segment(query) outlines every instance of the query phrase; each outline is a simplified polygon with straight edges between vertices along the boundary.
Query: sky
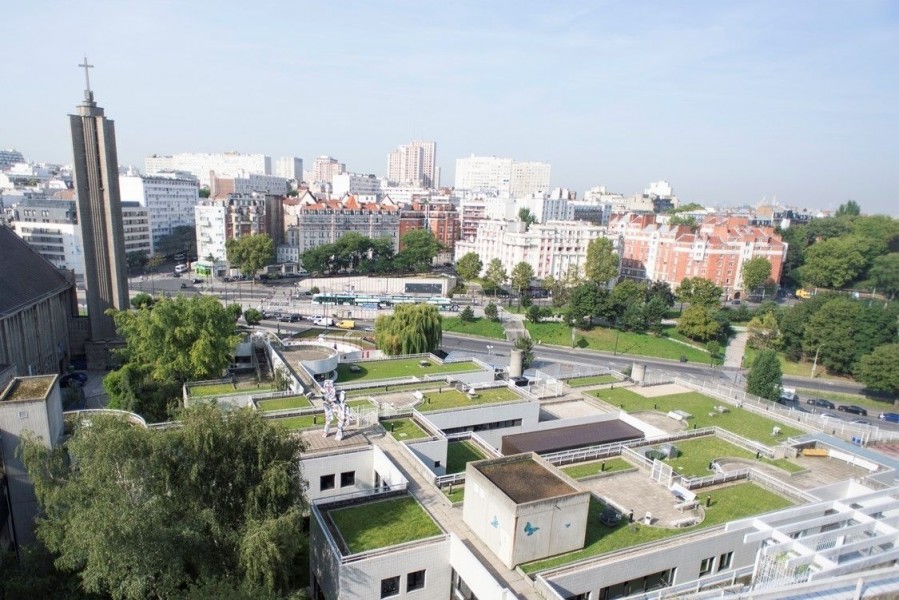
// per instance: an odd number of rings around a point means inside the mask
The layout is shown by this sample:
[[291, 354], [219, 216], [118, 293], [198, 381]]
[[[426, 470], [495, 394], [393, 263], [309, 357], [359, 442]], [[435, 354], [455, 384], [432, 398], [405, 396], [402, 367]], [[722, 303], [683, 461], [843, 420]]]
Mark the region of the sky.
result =
[[899, 166], [899, 2], [810, 0], [653, 2], [441, 1], [359, 2], [152, 0], [17, 1], [4, 3], [0, 55], [5, 56], [0, 104], [0, 148], [17, 148], [34, 161], [71, 162], [67, 116], [83, 98], [84, 72], [77, 66], [87, 54], [94, 97], [116, 124], [119, 162], [142, 167], [146, 154], [236, 151], [303, 158], [308, 170], [315, 155], [334, 155], [352, 172], [385, 174], [388, 152], [414, 139], [435, 140], [443, 185], [452, 185], [456, 158], [476, 154], [552, 164], [551, 185], [579, 191], [599, 185], [626, 195], [641, 192], [651, 181], [668, 180], [682, 201], [714, 205], [756, 204], [764, 198], [786, 205], [829, 210], [852, 198], [867, 212], [899, 215], [896, 182]]

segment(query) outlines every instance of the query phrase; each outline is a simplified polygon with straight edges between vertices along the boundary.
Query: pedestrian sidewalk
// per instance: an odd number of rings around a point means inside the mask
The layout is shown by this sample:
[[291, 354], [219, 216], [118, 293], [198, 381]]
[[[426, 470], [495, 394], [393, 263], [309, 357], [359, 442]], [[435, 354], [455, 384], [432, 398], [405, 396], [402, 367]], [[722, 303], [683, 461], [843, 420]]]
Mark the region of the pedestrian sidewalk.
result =
[[742, 362], [748, 339], [748, 333], [745, 328], [741, 330], [735, 328], [736, 333], [728, 345], [725, 352], [724, 365], [725, 368], [734, 368], [738, 369], [742, 367]]
[[526, 338], [530, 337], [528, 332], [524, 324], [524, 315], [509, 312], [501, 308], [501, 316], [507, 340], [513, 342], [520, 338]]

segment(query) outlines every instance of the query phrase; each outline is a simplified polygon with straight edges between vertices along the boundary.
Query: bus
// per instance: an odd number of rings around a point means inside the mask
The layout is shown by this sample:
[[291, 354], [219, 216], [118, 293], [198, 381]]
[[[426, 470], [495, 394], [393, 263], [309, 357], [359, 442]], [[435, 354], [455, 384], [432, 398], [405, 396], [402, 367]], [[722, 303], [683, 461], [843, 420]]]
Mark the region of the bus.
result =
[[313, 303], [320, 304], [337, 304], [342, 305], [344, 304], [355, 305], [356, 295], [349, 293], [340, 294], [330, 293], [320, 293], [318, 294], [314, 294], [312, 299]]
[[459, 310], [457, 304], [452, 301], [452, 299], [444, 297], [433, 297], [426, 300], [426, 304], [437, 306], [439, 311], [449, 311], [456, 312]]

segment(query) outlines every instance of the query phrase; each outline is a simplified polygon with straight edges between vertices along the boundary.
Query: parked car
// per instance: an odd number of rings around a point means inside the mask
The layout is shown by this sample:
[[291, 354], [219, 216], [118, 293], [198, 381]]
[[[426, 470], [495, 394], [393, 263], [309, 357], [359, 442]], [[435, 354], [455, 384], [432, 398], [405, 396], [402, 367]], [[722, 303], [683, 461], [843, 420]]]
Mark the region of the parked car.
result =
[[864, 408], [854, 405], [839, 405], [837, 409], [839, 411], [858, 415], [867, 416], [867, 412]]
[[186, 283], [182, 282], [180, 285], [180, 289], [186, 289], [188, 287]]
[[839, 417], [831, 413], [823, 413], [820, 415], [820, 419], [830, 421], [842, 421], [844, 420]]
[[607, 505], [602, 511], [599, 518], [600, 523], [609, 527], [614, 527], [621, 521], [621, 514], [617, 510]]
[[526, 377], [516, 376], [518, 377], [511, 377], [509, 381], [513, 383], [516, 387], [522, 387], [527, 386], [529, 382]]
[[80, 372], [74, 372], [62, 376], [60, 379], [60, 387], [78, 387], [82, 386], [86, 383], [88, 378], [86, 373]]
[[810, 398], [807, 400], [807, 404], [828, 409], [835, 409], [834, 403], [824, 399], [814, 398]]
[[888, 422], [899, 423], [899, 413], [887, 412], [879, 414], [879, 419]]
[[850, 421], [850, 423], [860, 425], [867, 426], [865, 427], [871, 426], [871, 423], [863, 419], [854, 419]]
[[202, 284], [203, 282], [203, 280], [199, 278], [195, 278], [192, 280], [192, 284]]

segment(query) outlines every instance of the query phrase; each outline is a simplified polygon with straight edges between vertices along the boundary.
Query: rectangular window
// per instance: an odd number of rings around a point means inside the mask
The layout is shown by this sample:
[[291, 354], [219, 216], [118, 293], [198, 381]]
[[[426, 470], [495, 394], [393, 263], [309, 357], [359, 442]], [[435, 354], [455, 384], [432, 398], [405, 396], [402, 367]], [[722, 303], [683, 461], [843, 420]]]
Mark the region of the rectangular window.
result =
[[425, 570], [421, 570], [413, 572], [407, 574], [407, 583], [406, 590], [407, 592], [415, 590], [423, 589], [425, 585]]
[[320, 477], [320, 491], [334, 489], [335, 485], [335, 477], [334, 473], [329, 475], [324, 475]]
[[355, 486], [355, 474], [354, 470], [349, 472], [341, 472], [341, 487]]
[[733, 552], [728, 552], [719, 556], [718, 565], [718, 572], [730, 568], [732, 563]]
[[714, 557], [710, 557], [703, 559], [700, 566], [699, 577], [705, 576], [711, 573], [714, 561]]
[[385, 598], [397, 595], [399, 594], [399, 583], [400, 579], [399, 576], [395, 576], [381, 580], [381, 592], [380, 597]]

